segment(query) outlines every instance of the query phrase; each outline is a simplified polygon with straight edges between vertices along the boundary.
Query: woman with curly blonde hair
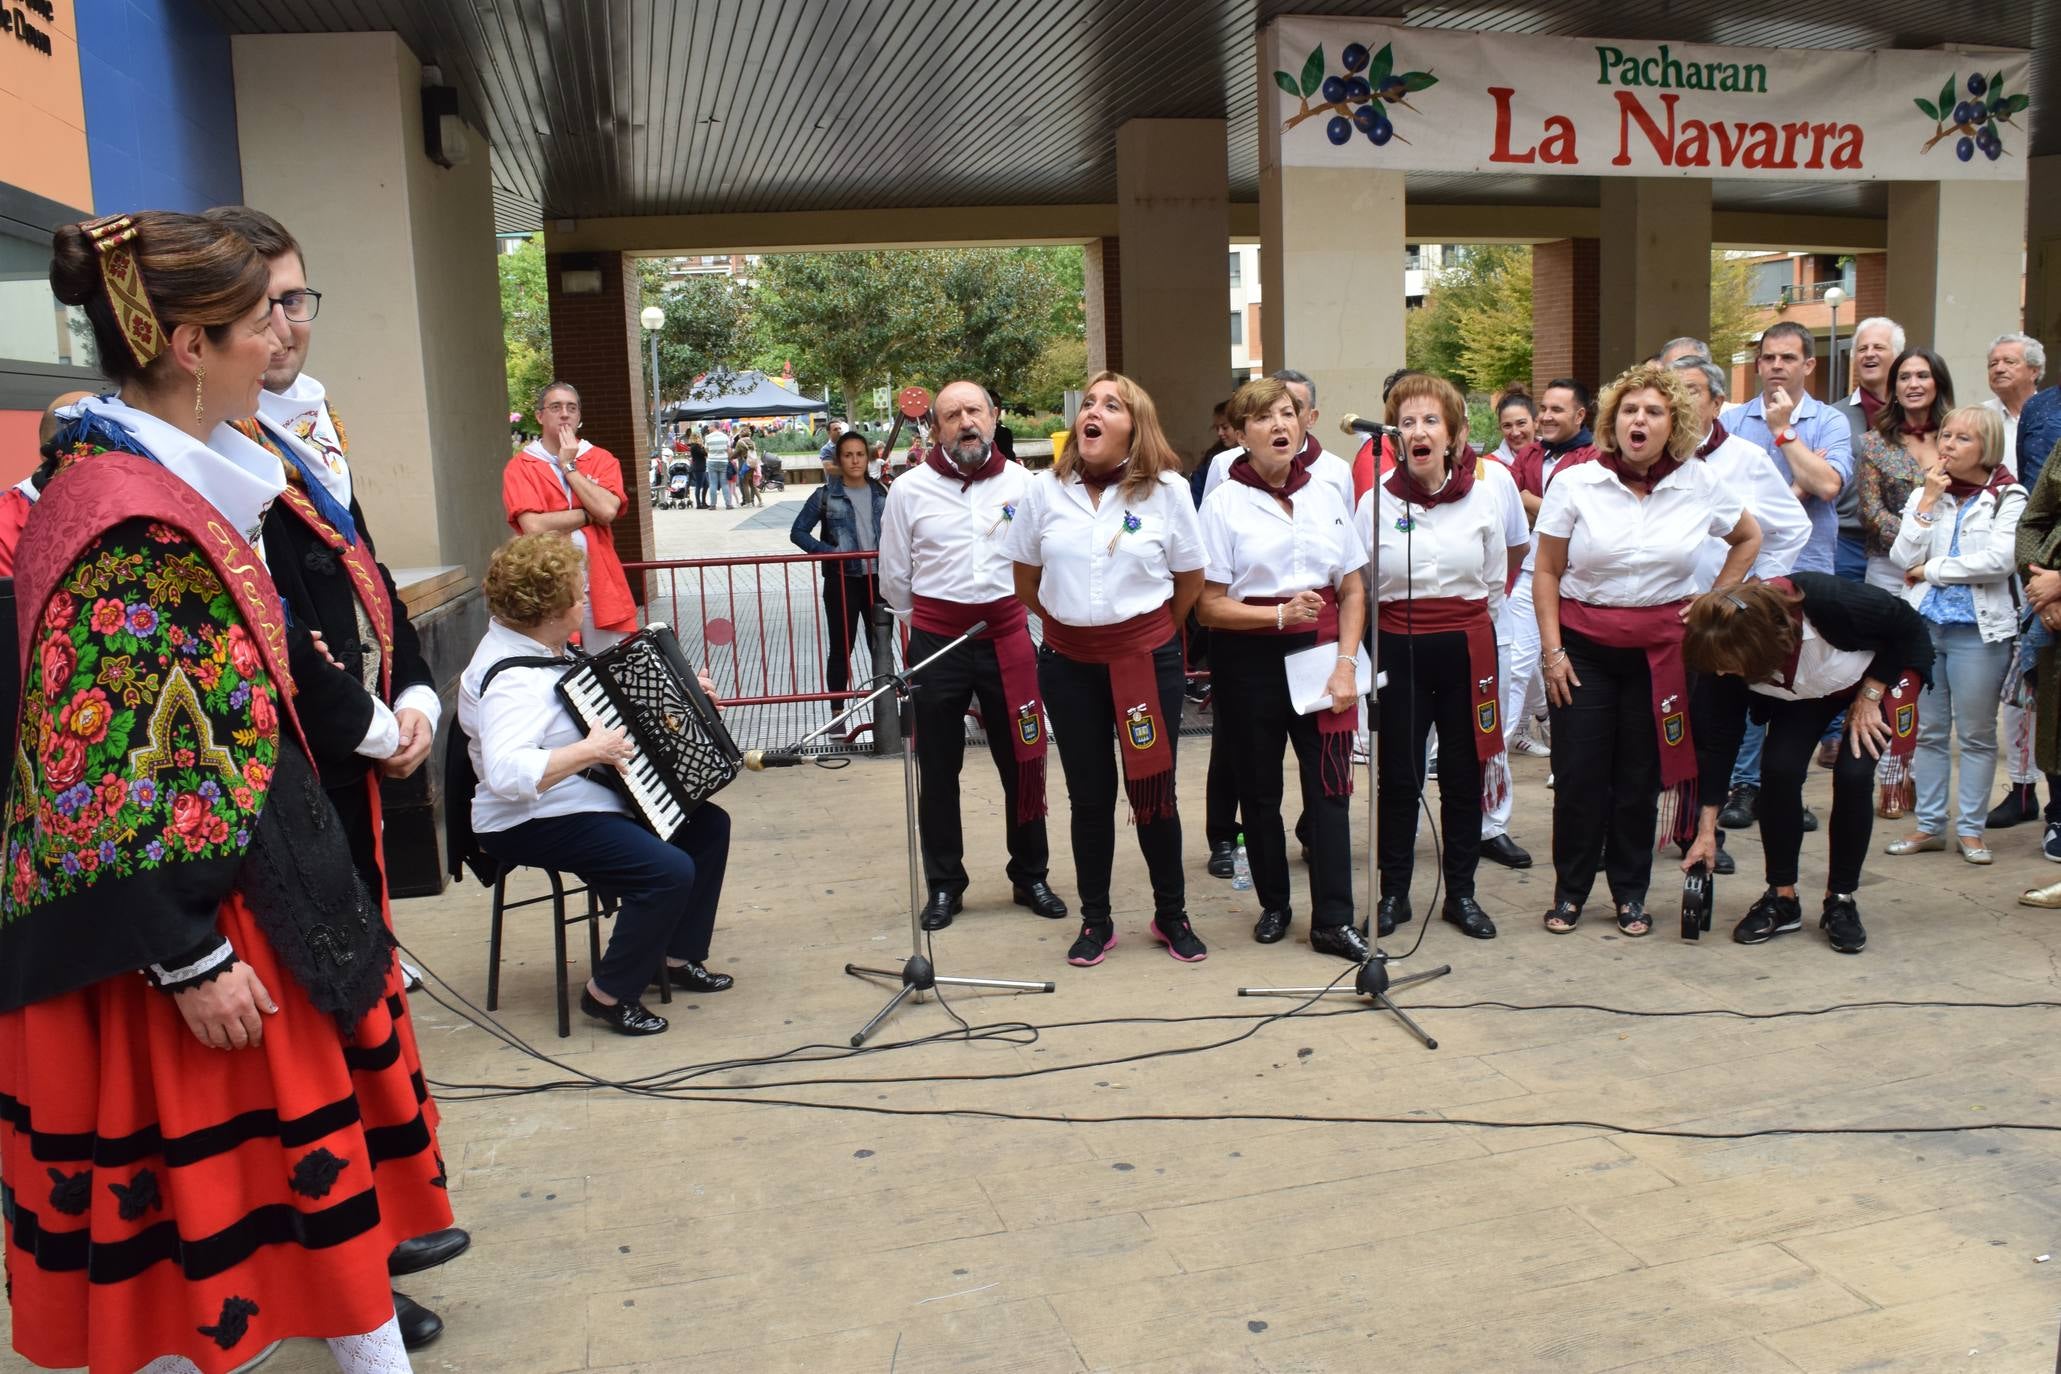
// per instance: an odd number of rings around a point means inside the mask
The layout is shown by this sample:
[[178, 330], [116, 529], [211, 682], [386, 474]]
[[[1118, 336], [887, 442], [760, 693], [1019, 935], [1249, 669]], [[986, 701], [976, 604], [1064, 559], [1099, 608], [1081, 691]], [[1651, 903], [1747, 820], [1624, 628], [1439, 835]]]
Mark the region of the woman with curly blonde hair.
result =
[[[471, 800], [472, 826], [481, 849], [506, 866], [528, 865], [574, 874], [583, 882], [622, 899], [609, 943], [580, 996], [581, 1011], [622, 1035], [652, 1035], [667, 1030], [667, 1020], [643, 1008], [640, 998], [664, 961], [672, 986], [698, 992], [721, 992], [734, 980], [704, 968], [727, 862], [731, 822], [718, 806], [704, 801], [668, 843], [633, 819], [623, 794], [592, 776], [598, 769], [625, 767], [635, 753], [623, 730], [598, 726], [584, 732], [558, 699], [556, 685], [573, 663], [565, 648], [586, 610], [585, 557], [563, 534], [541, 533], [516, 537], [494, 552], [483, 585], [492, 623], [460, 680], [459, 726], [465, 733], [478, 786]], [[713, 695], [714, 684], [704, 675], [701, 685]]]
[[1543, 924], [1552, 933], [1569, 933], [1577, 926], [1599, 867], [1604, 868], [1621, 932], [1639, 938], [1652, 930], [1645, 906], [1661, 792], [1672, 794], [1677, 827], [1694, 823], [1696, 765], [1682, 652], [1682, 611], [1700, 587], [1697, 565], [1706, 538], [1721, 537], [1730, 547], [1715, 584], [1724, 587], [1741, 582], [1761, 546], [1760, 530], [1738, 495], [1722, 487], [1706, 464], [1689, 461], [1706, 428], [1693, 400], [1673, 373], [1654, 364], [1628, 369], [1604, 390], [1597, 413], [1595, 459], [1558, 468], [1547, 486], [1536, 524], [1538, 543], [1533, 589], [1556, 758], [1553, 849], [1557, 890]]

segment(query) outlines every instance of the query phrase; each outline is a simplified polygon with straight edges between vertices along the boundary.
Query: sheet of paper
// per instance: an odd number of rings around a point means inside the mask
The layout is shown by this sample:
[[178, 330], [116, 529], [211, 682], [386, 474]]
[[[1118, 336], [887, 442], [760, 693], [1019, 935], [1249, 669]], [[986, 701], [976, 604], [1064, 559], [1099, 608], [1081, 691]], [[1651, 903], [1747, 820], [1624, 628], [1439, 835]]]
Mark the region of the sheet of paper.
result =
[[[1284, 664], [1291, 701], [1299, 714], [1310, 714], [1330, 708], [1333, 703], [1328, 683], [1338, 660], [1338, 645], [1329, 643], [1286, 655]], [[1359, 656], [1356, 672], [1357, 688], [1361, 698], [1373, 689], [1373, 669], [1364, 650]]]

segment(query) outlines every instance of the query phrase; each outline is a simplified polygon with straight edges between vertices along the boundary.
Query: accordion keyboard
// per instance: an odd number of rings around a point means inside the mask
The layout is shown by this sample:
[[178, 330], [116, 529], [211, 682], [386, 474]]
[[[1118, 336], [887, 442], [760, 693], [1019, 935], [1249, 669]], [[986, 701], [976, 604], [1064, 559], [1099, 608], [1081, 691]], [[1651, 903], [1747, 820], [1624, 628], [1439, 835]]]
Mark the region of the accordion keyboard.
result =
[[621, 781], [648, 824], [662, 838], [671, 838], [686, 821], [687, 813], [661, 775], [656, 763], [638, 739], [638, 731], [624, 718], [594, 672], [576, 670], [564, 679], [559, 688], [586, 723], [626, 731], [636, 752], [621, 771]]

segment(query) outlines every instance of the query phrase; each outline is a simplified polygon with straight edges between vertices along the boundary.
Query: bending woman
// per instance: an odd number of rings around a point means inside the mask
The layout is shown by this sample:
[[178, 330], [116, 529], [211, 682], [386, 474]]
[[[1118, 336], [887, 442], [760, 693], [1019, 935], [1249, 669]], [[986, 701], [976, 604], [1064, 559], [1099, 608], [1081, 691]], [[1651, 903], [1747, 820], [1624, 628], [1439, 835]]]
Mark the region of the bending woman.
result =
[[[1290, 879], [1281, 814], [1284, 746], [1292, 744], [1297, 756], [1303, 811], [1309, 833], [1312, 948], [1359, 962], [1372, 953], [1354, 923], [1348, 800], [1351, 792], [1351, 742], [1358, 718], [1357, 657], [1365, 624], [1364, 547], [1337, 491], [1310, 479], [1311, 460], [1301, 455], [1305, 428], [1293, 394], [1277, 379], [1245, 382], [1230, 403], [1229, 417], [1245, 449], [1201, 508], [1202, 543], [1208, 560], [1197, 618], [1210, 630], [1219, 738], [1231, 750], [1259, 914], [1253, 937], [1265, 945], [1282, 940], [1291, 924]], [[1338, 647], [1330, 684], [1332, 706], [1315, 714], [1299, 713], [1289, 693], [1284, 664], [1289, 655], [1321, 645]]]
[[1598, 868], [1604, 868], [1621, 932], [1637, 938], [1651, 932], [1645, 908], [1662, 790], [1674, 792], [1679, 830], [1687, 832], [1696, 764], [1681, 651], [1683, 610], [1701, 588], [1697, 571], [1706, 538], [1722, 537], [1731, 548], [1717, 575], [1718, 588], [1738, 584], [1759, 552], [1760, 531], [1738, 494], [1721, 486], [1708, 464], [1690, 461], [1705, 426], [1675, 373], [1651, 364], [1629, 369], [1605, 389], [1598, 411], [1595, 459], [1555, 470], [1540, 508], [1534, 589], [1555, 754], [1554, 832], [1555, 898], [1543, 921], [1551, 933], [1570, 933], [1579, 922]]
[[1834, 769], [1827, 884], [1819, 922], [1834, 950], [1857, 954], [1867, 942], [1855, 899], [1873, 823], [1872, 786], [1880, 760], [1906, 770], [1917, 741], [1918, 685], [1930, 681], [1934, 650], [1927, 624], [1909, 605], [1879, 588], [1820, 573], [1799, 572], [1785, 578], [1712, 591], [1690, 605], [1683, 651], [1687, 667], [1701, 675], [1694, 697], [1700, 802], [1698, 832], [1683, 861], [1683, 870], [1715, 861], [1718, 815], [1748, 715], [1766, 727], [1759, 815], [1767, 888], [1732, 932], [1735, 942], [1754, 945], [1802, 927], [1797, 864], [1802, 840], [1802, 789], [1824, 730], [1845, 711], [1845, 733]]

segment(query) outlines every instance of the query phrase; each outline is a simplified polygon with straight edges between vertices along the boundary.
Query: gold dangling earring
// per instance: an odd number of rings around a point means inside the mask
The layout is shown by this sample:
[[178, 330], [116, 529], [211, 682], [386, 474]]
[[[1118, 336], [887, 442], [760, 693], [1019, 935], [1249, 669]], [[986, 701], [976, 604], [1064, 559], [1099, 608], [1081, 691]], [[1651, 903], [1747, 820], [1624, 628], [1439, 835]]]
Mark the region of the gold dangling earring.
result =
[[204, 365], [196, 365], [196, 380], [194, 400], [194, 418], [197, 426], [204, 421], [204, 394], [205, 372]]

